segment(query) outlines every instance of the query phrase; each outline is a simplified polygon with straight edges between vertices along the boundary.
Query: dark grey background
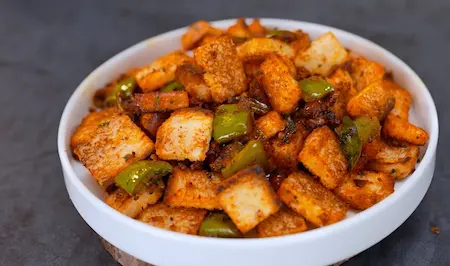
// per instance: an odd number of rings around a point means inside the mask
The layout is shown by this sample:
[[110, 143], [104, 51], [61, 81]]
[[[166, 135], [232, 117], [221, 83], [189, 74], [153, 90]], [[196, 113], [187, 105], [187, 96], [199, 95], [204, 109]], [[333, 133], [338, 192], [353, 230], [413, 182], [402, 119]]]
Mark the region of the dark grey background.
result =
[[[368, 38], [388, 49], [405, 61], [419, 74], [428, 86], [438, 107], [441, 128], [436, 171], [430, 190], [414, 214], [397, 230], [383, 241], [349, 261], [346, 265], [450, 265], [450, 160], [449, 151], [450, 111], [449, 103], [450, 51], [450, 0], [432, 1], [310, 1], [203, 1], [158, 1], [84, 0], [76, 1], [50, 0], [32, 1], [0, 0], [0, 137], [0, 265], [116, 265], [100, 244], [99, 238], [84, 222], [73, 207], [66, 192], [56, 148], [57, 127], [62, 110], [69, 96], [85, 76], [105, 60], [129, 46], [150, 36], [183, 26], [199, 19], [214, 20], [242, 16], [252, 16], [297, 19], [332, 25]], [[435, 224], [442, 230], [439, 235], [430, 233], [430, 224]]]

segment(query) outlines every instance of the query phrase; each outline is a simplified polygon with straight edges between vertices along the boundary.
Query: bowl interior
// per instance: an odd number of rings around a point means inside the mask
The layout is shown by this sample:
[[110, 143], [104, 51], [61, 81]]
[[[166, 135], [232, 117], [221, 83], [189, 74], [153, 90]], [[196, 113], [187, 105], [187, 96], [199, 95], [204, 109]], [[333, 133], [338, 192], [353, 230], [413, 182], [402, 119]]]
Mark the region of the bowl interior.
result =
[[[60, 127], [59, 144], [64, 152], [60, 155], [63, 160], [68, 160], [76, 176], [89, 191], [103, 202], [104, 193], [91, 176], [86, 168], [72, 157], [69, 144], [71, 135], [82, 119], [88, 112], [94, 92], [116, 77], [130, 69], [150, 64], [153, 60], [160, 56], [177, 49], [181, 49], [180, 38], [185, 31], [183, 28], [148, 39], [118, 54], [103, 64], [90, 74], [80, 85], [72, 96], [64, 112]], [[264, 26], [275, 27], [291, 30], [301, 29], [309, 33], [312, 39], [328, 31], [332, 31], [343, 45], [354, 52], [381, 63], [388, 71], [392, 72], [396, 82], [409, 91], [413, 97], [413, 103], [410, 112], [410, 121], [426, 130], [431, 137], [429, 143], [437, 143], [437, 119], [436, 110], [430, 95], [423, 83], [409, 67], [386, 50], [369, 41], [349, 33], [329, 27], [309, 23], [283, 20], [261, 19]], [[399, 192], [406, 183], [411, 182], [413, 178], [420, 178], [414, 175], [396, 183], [394, 194]], [[234, 20], [227, 20], [213, 23], [218, 27], [224, 28], [234, 23]], [[426, 151], [428, 144], [422, 150], [422, 155]], [[348, 216], [354, 216], [353, 211]]]

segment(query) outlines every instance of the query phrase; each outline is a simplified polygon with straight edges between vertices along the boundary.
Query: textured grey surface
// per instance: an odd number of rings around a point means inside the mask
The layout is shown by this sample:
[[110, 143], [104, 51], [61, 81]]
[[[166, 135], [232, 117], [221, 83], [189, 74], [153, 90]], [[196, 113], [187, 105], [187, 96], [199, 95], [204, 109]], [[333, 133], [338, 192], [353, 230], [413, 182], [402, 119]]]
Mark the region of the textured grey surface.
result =
[[[80, 81], [92, 70], [113, 55], [133, 44], [150, 36], [183, 26], [199, 19], [213, 20], [241, 16], [278, 17], [323, 23], [350, 31], [372, 40], [393, 52], [410, 65], [423, 79], [428, 86], [437, 104], [441, 129], [435, 177], [428, 194], [413, 215], [398, 229], [383, 241], [349, 261], [344, 265], [450, 265], [450, 157], [449, 153], [450, 109], [448, 102], [450, 97], [449, 81], [450, 59], [449, 47], [450, 39], [450, 4], [449, 0], [431, 1], [316, 1], [307, 3], [303, 1], [195, 1], [175, 2], [167, 0], [158, 2], [154, 1], [87, 0], [73, 1], [44, 0], [36, 1], [0, 0], [0, 126], [0, 249], [0, 265], [116, 265], [103, 249], [97, 236], [84, 222], [71, 204], [64, 186], [61, 169], [56, 151], [57, 127], [62, 110], [68, 98]], [[430, 222], [441, 228], [440, 236], [430, 233]]]

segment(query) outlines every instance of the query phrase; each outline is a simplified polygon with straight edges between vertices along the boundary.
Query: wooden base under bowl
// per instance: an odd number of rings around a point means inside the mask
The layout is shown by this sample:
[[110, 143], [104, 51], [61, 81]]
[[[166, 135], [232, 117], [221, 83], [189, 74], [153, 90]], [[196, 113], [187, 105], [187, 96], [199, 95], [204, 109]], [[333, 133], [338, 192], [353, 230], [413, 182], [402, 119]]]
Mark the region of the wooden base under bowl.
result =
[[[130, 255], [114, 246], [102, 238], [101, 239], [102, 244], [106, 250], [110, 253], [114, 260], [121, 264], [123, 266], [156, 266], [142, 261]], [[344, 264], [344, 263], [349, 260], [346, 260], [339, 262], [332, 265], [333, 266], [340, 266]]]

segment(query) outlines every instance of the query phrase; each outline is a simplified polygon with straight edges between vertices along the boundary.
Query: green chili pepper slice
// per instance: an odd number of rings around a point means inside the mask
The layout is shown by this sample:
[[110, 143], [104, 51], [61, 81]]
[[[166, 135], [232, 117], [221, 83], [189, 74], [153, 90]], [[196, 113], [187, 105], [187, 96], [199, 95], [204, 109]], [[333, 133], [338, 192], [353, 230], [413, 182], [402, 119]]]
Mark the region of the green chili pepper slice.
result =
[[288, 43], [293, 41], [297, 39], [298, 38], [296, 34], [295, 33], [290, 31], [284, 30], [272, 29], [274, 30], [270, 30], [266, 35], [267, 38], [274, 38]]
[[231, 140], [249, 133], [252, 131], [252, 119], [251, 112], [246, 110], [239, 108], [238, 104], [225, 104], [220, 106], [216, 110], [215, 115], [213, 123], [213, 136], [216, 141], [222, 144]]
[[341, 128], [340, 138], [341, 148], [345, 155], [348, 161], [349, 165], [348, 164], [350, 173], [356, 164], [361, 155], [362, 147], [362, 143], [359, 137], [358, 133], [358, 129], [354, 122], [349, 117], [345, 116], [343, 119], [342, 130]]
[[118, 105], [121, 99], [127, 99], [131, 98], [133, 93], [137, 87], [137, 83], [134, 77], [126, 77], [128, 78], [123, 79], [117, 83], [115, 87], [107, 97], [105, 101], [107, 106], [111, 106]]
[[334, 89], [330, 83], [319, 77], [311, 77], [301, 80], [299, 83], [300, 88], [301, 86], [302, 92], [302, 96], [306, 103], [315, 100], [320, 99], [324, 97], [331, 92], [335, 90]]
[[371, 141], [371, 139], [377, 135], [380, 131], [381, 126], [379, 120], [375, 117], [370, 117], [364, 116], [358, 118], [354, 120], [354, 124], [356, 125], [358, 133], [358, 135], [360, 139], [363, 144], [367, 142]]
[[184, 86], [181, 83], [174, 81], [167, 84], [162, 88], [159, 90], [162, 92], [182, 91], [184, 90]]
[[231, 161], [226, 167], [221, 170], [222, 175], [226, 178], [230, 177], [235, 173], [241, 170], [250, 166], [258, 164], [263, 167], [267, 166], [267, 157], [264, 148], [263, 144], [259, 141], [255, 140], [250, 140], [244, 148], [240, 152], [235, 155]]
[[164, 161], [156, 161], [142, 160], [144, 161], [139, 161], [132, 164], [125, 169], [116, 176], [115, 181], [116, 185], [120, 187], [133, 196], [143, 186], [147, 185], [151, 185], [155, 183], [160, 181], [160, 178], [172, 172], [172, 166], [168, 163]]
[[199, 231], [200, 236], [214, 237], [227, 238], [231, 238], [242, 237], [242, 233], [238, 230], [236, 226], [232, 221], [227, 215], [223, 213], [214, 212], [209, 214], [207, 218], [201, 223]]

